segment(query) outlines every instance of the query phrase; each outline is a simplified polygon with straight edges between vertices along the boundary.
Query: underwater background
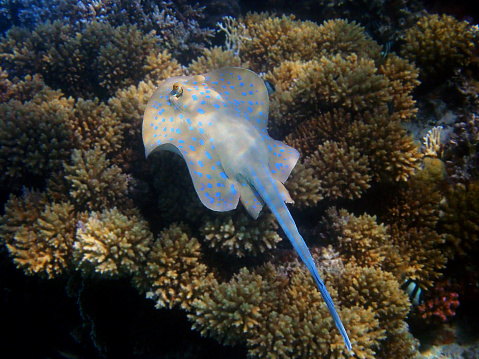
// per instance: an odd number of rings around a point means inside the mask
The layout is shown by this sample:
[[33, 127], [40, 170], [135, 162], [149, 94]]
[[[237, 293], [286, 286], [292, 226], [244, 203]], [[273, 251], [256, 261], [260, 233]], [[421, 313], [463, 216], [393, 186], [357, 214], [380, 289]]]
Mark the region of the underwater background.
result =
[[[470, 1], [419, 0], [175, 1], [0, 0], [0, 329], [0, 358], [465, 358], [479, 358], [479, 138], [479, 16]], [[258, 73], [270, 86], [269, 135], [297, 149], [302, 155], [285, 185], [295, 203], [288, 206], [313, 255], [351, 340], [353, 352], [348, 351], [314, 282], [267, 208], [254, 221], [241, 206], [230, 212], [214, 212], [201, 205], [183, 159], [173, 153], [157, 152], [145, 159], [141, 128], [146, 104], [161, 81], [174, 76], [200, 74], [226, 66], [244, 67]]]

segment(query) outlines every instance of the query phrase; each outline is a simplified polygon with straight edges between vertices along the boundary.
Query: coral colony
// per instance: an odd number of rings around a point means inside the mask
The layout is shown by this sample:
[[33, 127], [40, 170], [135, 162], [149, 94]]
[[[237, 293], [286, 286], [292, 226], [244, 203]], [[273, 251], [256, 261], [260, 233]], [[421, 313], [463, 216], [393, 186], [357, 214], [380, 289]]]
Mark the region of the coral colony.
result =
[[[184, 1], [0, 1], [0, 113], [1, 283], [6, 292], [0, 310], [3, 325], [13, 328], [3, 347], [6, 357], [56, 357], [66, 346], [68, 357], [101, 357], [176, 356], [248, 358], [416, 358], [430, 328], [471, 314], [478, 277], [479, 170], [478, 27], [449, 15], [428, 14], [418, 1], [402, 1], [400, 10], [374, 7], [353, 18], [355, 2], [345, 1], [311, 15], [312, 22], [282, 13], [280, 1], [276, 13], [234, 12], [232, 5], [215, 31], [204, 24], [216, 24], [219, 9], [189, 5]], [[421, 289], [421, 295], [412, 298], [400, 287], [407, 281]], [[168, 142], [187, 160], [166, 151], [151, 151]], [[227, 138], [231, 118], [239, 118], [233, 138]], [[40, 323], [50, 335], [28, 332]], [[298, 14], [305, 14], [304, 0], [297, 1]]]

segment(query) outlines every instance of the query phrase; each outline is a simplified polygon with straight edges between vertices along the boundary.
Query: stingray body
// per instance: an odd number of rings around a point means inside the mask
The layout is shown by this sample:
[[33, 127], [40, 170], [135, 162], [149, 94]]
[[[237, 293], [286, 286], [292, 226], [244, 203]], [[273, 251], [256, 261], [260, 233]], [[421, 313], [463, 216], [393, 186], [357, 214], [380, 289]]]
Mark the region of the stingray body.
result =
[[143, 121], [143, 139], [147, 156], [156, 149], [167, 150], [178, 153], [185, 159], [196, 191], [204, 206], [216, 211], [228, 211], [236, 208], [239, 199], [252, 217], [257, 218], [264, 204], [267, 204], [297, 252], [311, 273], [321, 293], [348, 348], [351, 349], [351, 344], [335, 308], [330, 295], [321, 279], [313, 259], [284, 202], [291, 202], [291, 198], [283, 185], [299, 157], [298, 151], [269, 137], [267, 129], [269, 105], [268, 92], [263, 80], [253, 72], [239, 68], [223, 68], [201, 75], [186, 77], [175, 77], [165, 80], [158, 88], [148, 102]]

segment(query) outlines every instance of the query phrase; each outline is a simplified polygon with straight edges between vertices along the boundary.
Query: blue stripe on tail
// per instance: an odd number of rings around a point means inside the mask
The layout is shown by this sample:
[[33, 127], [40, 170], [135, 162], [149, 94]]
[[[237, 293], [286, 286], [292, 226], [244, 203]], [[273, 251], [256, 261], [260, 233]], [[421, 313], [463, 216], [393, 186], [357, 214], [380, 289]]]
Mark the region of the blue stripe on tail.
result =
[[352, 351], [352, 346], [346, 331], [336, 310], [332, 299], [327, 289], [320, 276], [313, 259], [303, 239], [299, 233], [292, 217], [283, 200], [267, 167], [263, 165], [264, 173], [268, 176], [261, 181], [253, 169], [252, 174], [255, 187], [263, 199], [268, 205], [270, 209], [275, 216], [286, 235], [312, 275], [323, 298], [324, 299], [337, 327], [341, 334], [348, 349]]

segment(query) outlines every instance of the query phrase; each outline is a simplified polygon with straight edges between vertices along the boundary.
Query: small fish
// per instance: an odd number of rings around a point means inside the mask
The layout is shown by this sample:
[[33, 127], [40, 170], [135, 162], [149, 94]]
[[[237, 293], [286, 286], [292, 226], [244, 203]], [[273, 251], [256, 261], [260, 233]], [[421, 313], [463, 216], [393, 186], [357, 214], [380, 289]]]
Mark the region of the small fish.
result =
[[404, 281], [404, 283], [400, 286], [409, 297], [413, 305], [419, 305], [421, 302], [421, 296], [422, 290], [420, 286], [417, 283], [410, 279], [408, 279]]
[[212, 71], [202, 75], [170, 78], [163, 82], [148, 101], [143, 120], [143, 140], [147, 156], [156, 149], [172, 151], [182, 156], [186, 162], [196, 191], [201, 201], [207, 208], [217, 211], [227, 211], [235, 209], [240, 200], [250, 215], [256, 220], [264, 204], [268, 206], [313, 277], [343, 338], [348, 350], [352, 349], [349, 338], [336, 310], [333, 301], [320, 276], [313, 259], [285, 203], [293, 201], [283, 184], [289, 176], [299, 157], [298, 151], [270, 137], [267, 130], [269, 108], [268, 91], [263, 80], [253, 72], [245, 69], [229, 67]]

